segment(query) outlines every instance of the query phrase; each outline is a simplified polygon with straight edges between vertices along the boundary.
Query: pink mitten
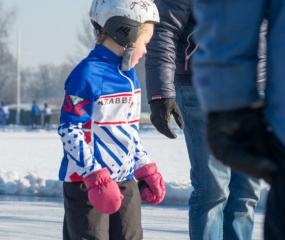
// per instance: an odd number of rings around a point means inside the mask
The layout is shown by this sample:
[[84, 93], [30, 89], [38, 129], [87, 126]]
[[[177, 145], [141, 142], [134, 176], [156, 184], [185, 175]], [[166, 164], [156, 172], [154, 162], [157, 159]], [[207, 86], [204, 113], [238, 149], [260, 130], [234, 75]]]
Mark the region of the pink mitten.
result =
[[95, 209], [102, 213], [109, 214], [115, 213], [119, 210], [123, 196], [120, 191], [118, 184], [110, 178], [110, 174], [107, 168], [103, 168], [98, 170], [84, 178], [84, 182], [88, 190], [88, 196], [89, 200]]
[[146, 187], [140, 189], [141, 199], [146, 202], [152, 204], [158, 204], [163, 200], [166, 191], [164, 181], [162, 175], [158, 172], [157, 171], [157, 167], [155, 163], [150, 163], [136, 170], [134, 174], [135, 174], [136, 179], [140, 181], [145, 181], [146, 185]]

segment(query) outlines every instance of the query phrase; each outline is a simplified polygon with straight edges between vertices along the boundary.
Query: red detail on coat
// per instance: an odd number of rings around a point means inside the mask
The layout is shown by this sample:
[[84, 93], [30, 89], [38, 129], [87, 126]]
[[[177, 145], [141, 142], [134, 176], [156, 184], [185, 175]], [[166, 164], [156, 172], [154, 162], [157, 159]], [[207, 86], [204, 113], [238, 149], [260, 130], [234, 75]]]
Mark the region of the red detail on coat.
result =
[[72, 107], [73, 105], [71, 100], [70, 99], [69, 94], [68, 96], [66, 93], [65, 98], [67, 105], [65, 103], [63, 106], [64, 111], [69, 112], [73, 111], [72, 110]]
[[89, 104], [89, 101], [85, 100], [84, 101], [78, 104], [74, 107], [74, 114], [79, 115], [79, 116], [84, 114], [87, 112], [84, 110], [80, 108], [82, 108], [86, 105]]
[[90, 120], [84, 124], [82, 128], [87, 129], [91, 129], [91, 120]]
[[87, 144], [91, 142], [91, 133], [89, 132], [84, 132], [85, 137], [85, 141]]
[[83, 132], [85, 136], [85, 141], [87, 144], [91, 142], [91, 131], [90, 133], [91, 125], [91, 120], [90, 120], [84, 124], [82, 128], [83, 130]]
[[78, 175], [77, 173], [72, 173], [74, 174], [70, 175], [70, 180], [73, 182], [82, 182], [83, 181], [83, 177]]
[[89, 104], [89, 101], [85, 100], [82, 102], [74, 106], [71, 100], [69, 95], [66, 94], [65, 97], [65, 102], [63, 106], [64, 111], [68, 112], [72, 112], [72, 108], [73, 109], [73, 113], [80, 116], [86, 113], [87, 112], [83, 109], [82, 109], [85, 105]]
[[109, 122], [102, 122], [94, 121], [95, 124], [100, 125], [112, 125], [127, 124], [131, 124], [139, 122], [139, 120], [137, 119], [129, 121], [125, 121]]
[[132, 94], [130, 93], [126, 93], [122, 94], [117, 94], [105, 96], [98, 97], [100, 98], [97, 100], [101, 99], [110, 98], [121, 97], [125, 97], [132, 96]]

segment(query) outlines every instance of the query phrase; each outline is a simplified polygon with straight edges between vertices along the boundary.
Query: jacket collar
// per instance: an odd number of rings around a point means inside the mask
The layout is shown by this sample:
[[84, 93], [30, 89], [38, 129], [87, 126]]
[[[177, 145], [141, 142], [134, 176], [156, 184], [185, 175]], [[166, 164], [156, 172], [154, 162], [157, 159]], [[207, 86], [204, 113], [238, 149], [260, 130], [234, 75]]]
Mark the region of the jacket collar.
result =
[[89, 57], [92, 57], [96, 55], [98, 58], [98, 56], [102, 58], [106, 61], [112, 64], [121, 64], [122, 60], [122, 57], [119, 56], [114, 53], [110, 50], [104, 46], [100, 44], [96, 44], [94, 49], [89, 55]]

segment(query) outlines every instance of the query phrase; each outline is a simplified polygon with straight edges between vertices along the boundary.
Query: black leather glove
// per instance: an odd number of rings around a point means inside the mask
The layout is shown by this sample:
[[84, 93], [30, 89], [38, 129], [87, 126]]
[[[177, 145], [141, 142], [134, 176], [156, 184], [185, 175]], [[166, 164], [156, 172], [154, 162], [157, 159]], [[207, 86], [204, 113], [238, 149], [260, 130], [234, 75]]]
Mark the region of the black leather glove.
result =
[[207, 114], [207, 139], [210, 148], [215, 157], [226, 165], [237, 171], [244, 173], [256, 178], [261, 178], [270, 183], [273, 176], [277, 169], [276, 165], [269, 155], [267, 148], [267, 139], [266, 137], [267, 133], [266, 126], [264, 122], [262, 108], [254, 109], [249, 108], [239, 109], [239, 110], [220, 112], [211, 112]]
[[154, 100], [150, 102], [151, 115], [150, 118], [152, 123], [156, 128], [159, 132], [172, 139], [177, 137], [177, 136], [171, 128], [171, 122], [170, 124], [171, 114], [172, 114], [178, 126], [182, 129], [184, 128], [184, 122], [180, 111], [175, 101], [175, 99], [171, 98], [168, 98], [164, 99]]

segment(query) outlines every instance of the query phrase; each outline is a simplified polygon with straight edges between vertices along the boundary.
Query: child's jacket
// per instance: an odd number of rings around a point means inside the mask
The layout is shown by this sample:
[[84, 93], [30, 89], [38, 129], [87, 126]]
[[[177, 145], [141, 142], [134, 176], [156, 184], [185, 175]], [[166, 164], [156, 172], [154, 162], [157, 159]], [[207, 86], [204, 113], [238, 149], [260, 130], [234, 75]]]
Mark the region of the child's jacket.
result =
[[116, 181], [120, 181], [133, 178], [134, 170], [150, 162], [146, 152], [144, 150], [138, 134], [141, 102], [141, 91], [137, 77], [134, 69], [122, 72], [120, 69], [122, 58], [116, 55], [102, 45], [96, 45], [94, 50], [80, 63], [76, 66], [67, 79], [65, 83], [65, 95], [63, 105], [61, 110], [60, 125], [58, 132], [63, 143], [64, 153], [59, 172], [59, 179], [63, 181], [82, 181], [83, 177], [96, 170], [106, 167], [109, 169], [112, 178]]

